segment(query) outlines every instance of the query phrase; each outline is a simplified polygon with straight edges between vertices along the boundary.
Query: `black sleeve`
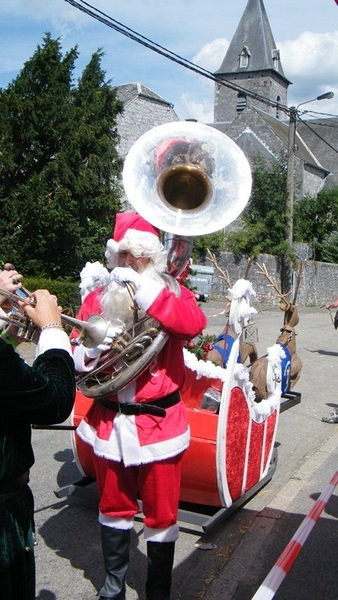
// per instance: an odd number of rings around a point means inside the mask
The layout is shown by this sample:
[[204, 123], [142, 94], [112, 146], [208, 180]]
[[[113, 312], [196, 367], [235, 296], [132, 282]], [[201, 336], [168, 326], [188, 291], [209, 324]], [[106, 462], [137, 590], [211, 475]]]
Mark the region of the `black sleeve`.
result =
[[75, 388], [74, 365], [72, 357], [64, 350], [58, 349], [48, 350], [36, 359], [32, 367], [28, 366], [10, 345], [0, 343], [0, 378], [1, 384], [0, 405], [3, 416], [22, 418], [32, 423], [49, 424], [63, 422], [69, 415], [73, 406], [75, 395]]

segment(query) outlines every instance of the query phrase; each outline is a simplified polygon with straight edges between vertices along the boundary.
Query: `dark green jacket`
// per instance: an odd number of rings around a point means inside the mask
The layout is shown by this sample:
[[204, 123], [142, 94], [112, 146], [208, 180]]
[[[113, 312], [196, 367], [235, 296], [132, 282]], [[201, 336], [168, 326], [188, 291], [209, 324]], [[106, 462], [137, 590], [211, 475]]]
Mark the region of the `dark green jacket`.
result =
[[[75, 396], [75, 383], [73, 358], [64, 350], [48, 350], [37, 358], [32, 367], [28, 366], [14, 350], [11, 346], [0, 340], [0, 490], [1, 483], [15, 480], [29, 470], [35, 461], [31, 441], [31, 424], [50, 424], [63, 422], [71, 413]], [[0, 598], [8, 600], [35, 600], [35, 574], [33, 537], [34, 525], [34, 506], [32, 492], [27, 484], [23, 488], [0, 494]]]

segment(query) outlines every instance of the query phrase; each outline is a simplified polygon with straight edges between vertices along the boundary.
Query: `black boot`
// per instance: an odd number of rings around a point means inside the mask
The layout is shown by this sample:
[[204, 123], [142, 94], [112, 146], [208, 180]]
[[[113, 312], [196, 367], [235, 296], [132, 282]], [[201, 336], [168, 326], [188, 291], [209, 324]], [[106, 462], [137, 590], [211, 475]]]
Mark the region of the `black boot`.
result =
[[166, 542], [162, 543], [158, 542], [147, 542], [148, 566], [148, 572], [146, 586], [146, 596], [147, 600], [170, 600], [171, 580], [172, 570], [174, 558], [175, 542]]
[[104, 563], [106, 572], [106, 576], [104, 584], [100, 591], [100, 600], [106, 599], [117, 600], [124, 600], [126, 591], [125, 580], [129, 562], [130, 530], [116, 529], [105, 526], [101, 526], [101, 540]]

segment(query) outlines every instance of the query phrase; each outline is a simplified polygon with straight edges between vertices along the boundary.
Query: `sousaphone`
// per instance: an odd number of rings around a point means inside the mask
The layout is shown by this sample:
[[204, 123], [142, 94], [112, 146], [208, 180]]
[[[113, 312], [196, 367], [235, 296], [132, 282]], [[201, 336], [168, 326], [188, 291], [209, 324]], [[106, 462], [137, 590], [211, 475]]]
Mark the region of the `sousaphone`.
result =
[[[145, 133], [134, 143], [125, 160], [123, 172], [123, 184], [129, 202], [142, 217], [165, 233], [165, 241], [168, 251], [168, 267], [165, 276], [166, 283], [175, 293], [179, 293], [176, 278], [184, 269], [189, 258], [194, 237], [209, 234], [225, 228], [241, 214], [249, 199], [252, 183], [250, 166], [242, 150], [229, 137], [212, 127], [194, 122], [181, 121], [158, 126]], [[85, 396], [95, 398], [115, 394], [143, 372], [163, 347], [168, 336], [159, 325], [154, 335], [154, 322], [151, 326], [145, 333], [143, 329], [139, 334], [135, 330], [126, 333], [121, 342], [115, 339], [113, 351], [102, 357], [102, 361], [93, 372], [79, 376], [77, 386]], [[114, 371], [107, 376], [107, 367]]]

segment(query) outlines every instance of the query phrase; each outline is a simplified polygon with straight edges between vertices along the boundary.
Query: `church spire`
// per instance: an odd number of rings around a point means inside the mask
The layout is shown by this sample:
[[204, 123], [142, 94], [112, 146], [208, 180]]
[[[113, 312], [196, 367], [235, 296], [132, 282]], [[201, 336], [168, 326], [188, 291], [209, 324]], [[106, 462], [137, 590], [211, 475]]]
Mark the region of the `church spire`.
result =
[[[276, 46], [264, 5], [263, 0], [249, 0], [220, 68], [215, 74], [219, 78], [232, 83], [275, 102], [286, 104], [287, 100], [287, 89], [290, 82], [285, 77], [280, 58], [280, 54]], [[261, 102], [247, 98], [245, 92], [239, 93], [216, 83], [215, 96], [215, 122], [228, 121], [233, 121], [239, 112], [243, 111], [249, 102], [278, 117], [275, 108]]]

